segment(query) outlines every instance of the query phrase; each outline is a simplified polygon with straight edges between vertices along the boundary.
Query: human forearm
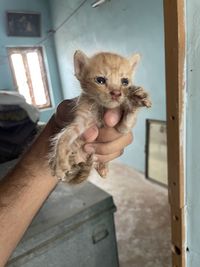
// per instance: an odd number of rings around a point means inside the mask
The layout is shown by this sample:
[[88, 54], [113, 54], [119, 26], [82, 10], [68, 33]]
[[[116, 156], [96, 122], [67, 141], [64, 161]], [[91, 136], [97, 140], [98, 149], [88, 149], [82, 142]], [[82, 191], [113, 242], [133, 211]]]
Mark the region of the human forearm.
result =
[[[74, 101], [64, 100], [58, 107], [56, 114], [51, 119], [44, 130], [23, 157], [14, 169], [0, 184], [0, 267], [4, 266], [15, 247], [20, 240], [33, 218], [50, 193], [55, 187], [57, 183], [57, 178], [52, 176], [48, 164], [47, 156], [49, 152], [49, 138], [72, 120], [73, 116], [72, 111], [73, 111]], [[106, 162], [120, 155], [124, 147], [131, 142], [131, 134], [124, 137], [113, 128], [118, 122], [120, 119], [121, 114], [117, 111], [109, 110], [105, 115], [104, 121], [109, 128], [99, 130], [96, 126], [87, 130], [82, 138], [91, 145], [94, 140], [94, 148], [100, 161]]]
[[21, 238], [35, 215], [43, 203], [50, 193], [55, 187], [57, 183], [57, 179], [51, 176], [47, 160], [48, 140], [53, 131], [52, 126], [51, 120], [35, 143], [24, 156], [18, 164], [18, 166], [0, 184], [0, 258], [0, 266], [4, 266], [4, 265], [12, 252]]

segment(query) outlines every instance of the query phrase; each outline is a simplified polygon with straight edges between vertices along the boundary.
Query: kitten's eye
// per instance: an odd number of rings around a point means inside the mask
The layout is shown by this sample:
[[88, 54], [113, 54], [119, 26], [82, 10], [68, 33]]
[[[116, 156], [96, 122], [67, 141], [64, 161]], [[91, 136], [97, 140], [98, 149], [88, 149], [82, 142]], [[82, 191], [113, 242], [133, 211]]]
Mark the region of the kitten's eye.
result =
[[99, 76], [100, 77], [96, 77], [95, 80], [98, 84], [103, 84], [101, 85], [106, 84], [106, 78]]
[[121, 79], [121, 83], [123, 86], [127, 86], [129, 83], [129, 82], [128, 78], [123, 78]]

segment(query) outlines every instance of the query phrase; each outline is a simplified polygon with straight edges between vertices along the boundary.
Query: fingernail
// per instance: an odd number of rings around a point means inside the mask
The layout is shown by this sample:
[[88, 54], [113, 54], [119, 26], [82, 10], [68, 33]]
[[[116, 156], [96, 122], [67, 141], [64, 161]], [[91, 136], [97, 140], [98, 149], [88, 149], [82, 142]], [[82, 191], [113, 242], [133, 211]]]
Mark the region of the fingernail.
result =
[[89, 145], [85, 145], [84, 149], [86, 153], [87, 152], [88, 154], [92, 154], [95, 153], [95, 150], [93, 146]]
[[120, 119], [120, 115], [119, 110], [115, 109], [111, 110], [109, 110], [105, 113], [104, 118], [105, 121], [108, 126], [111, 127], [115, 126], [119, 121]]
[[114, 126], [117, 122], [119, 117], [118, 114], [114, 113], [113, 113], [111, 117], [109, 119], [110, 125]]

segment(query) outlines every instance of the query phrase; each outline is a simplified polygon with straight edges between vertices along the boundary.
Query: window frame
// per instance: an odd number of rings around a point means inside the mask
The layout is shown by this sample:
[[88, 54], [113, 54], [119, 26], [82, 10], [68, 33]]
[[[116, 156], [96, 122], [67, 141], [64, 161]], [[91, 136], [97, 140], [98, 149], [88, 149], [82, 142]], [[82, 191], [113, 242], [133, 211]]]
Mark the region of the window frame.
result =
[[[25, 69], [26, 76], [27, 78], [27, 82], [29, 89], [32, 105], [40, 109], [43, 109], [52, 107], [51, 97], [50, 96], [49, 83], [48, 81], [46, 68], [44, 58], [43, 47], [39, 46], [35, 47], [31, 47], [29, 46], [27, 47], [7, 47], [7, 50], [9, 58], [9, 63], [11, 70], [13, 80], [15, 88], [19, 92], [14, 68], [13, 63], [11, 57], [12, 54], [17, 53], [22, 55], [22, 58]], [[42, 81], [44, 86], [44, 91], [47, 102], [46, 104], [40, 105], [36, 104], [33, 87], [32, 84], [31, 77], [28, 65], [28, 63], [26, 55], [27, 52], [37, 52], [39, 60], [40, 69], [42, 77]]]

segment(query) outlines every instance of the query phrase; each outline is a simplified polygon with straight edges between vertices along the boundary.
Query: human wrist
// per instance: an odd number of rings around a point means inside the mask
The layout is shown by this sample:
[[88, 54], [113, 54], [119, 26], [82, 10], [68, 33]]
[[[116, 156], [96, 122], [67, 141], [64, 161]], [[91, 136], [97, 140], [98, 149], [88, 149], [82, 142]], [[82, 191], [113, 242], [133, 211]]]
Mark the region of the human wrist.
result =
[[49, 165], [49, 159], [48, 161], [50, 150], [50, 144], [52, 136], [56, 133], [57, 129], [57, 128], [54, 122], [54, 118], [52, 117], [44, 128], [40, 134], [30, 146], [27, 150], [22, 156], [19, 162], [19, 167], [28, 173], [32, 174], [35, 176], [40, 176], [41, 172], [43, 177], [44, 175], [52, 178], [52, 177], [56, 179], [52, 174]]

